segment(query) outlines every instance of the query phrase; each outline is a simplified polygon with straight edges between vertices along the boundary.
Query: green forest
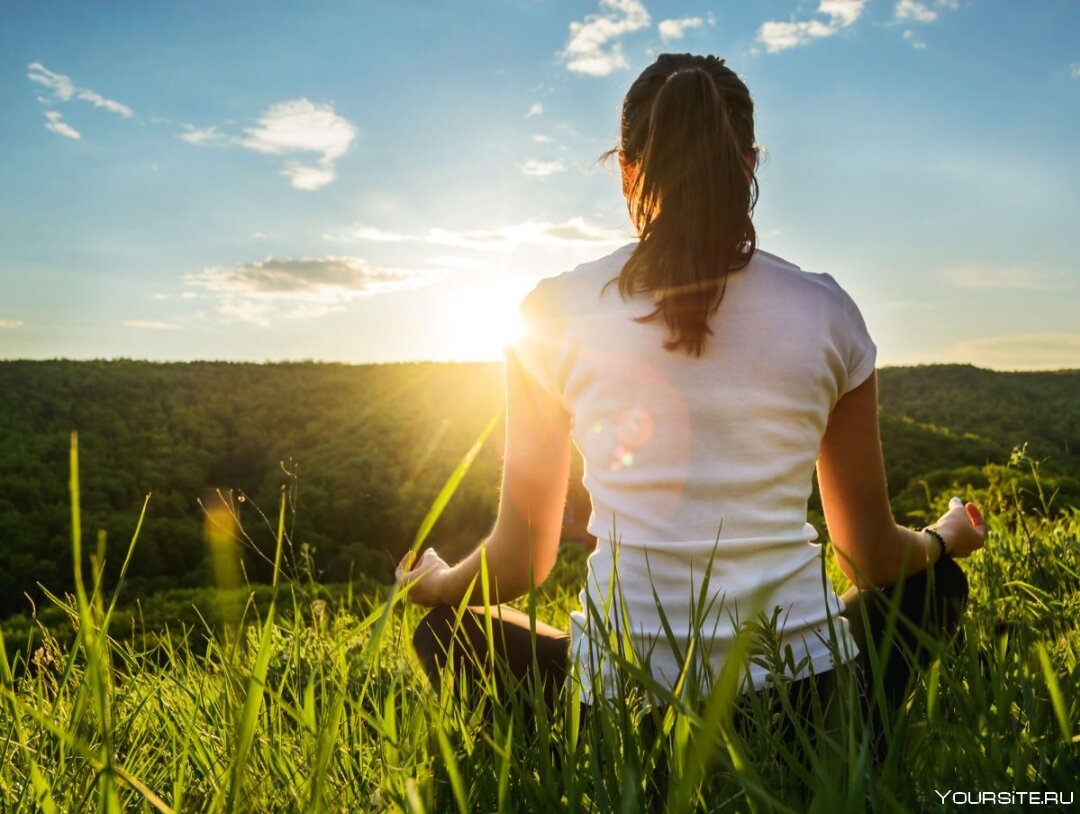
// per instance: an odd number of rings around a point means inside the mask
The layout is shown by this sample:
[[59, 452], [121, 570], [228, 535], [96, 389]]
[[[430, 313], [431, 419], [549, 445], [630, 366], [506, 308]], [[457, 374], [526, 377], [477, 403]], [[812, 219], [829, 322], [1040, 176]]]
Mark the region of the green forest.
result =
[[[167, 588], [196, 588], [214, 584], [206, 543], [206, 509], [224, 503], [241, 518], [244, 577], [254, 583], [268, 581], [275, 514], [283, 487], [289, 500], [287, 570], [306, 570], [327, 584], [358, 577], [385, 582], [445, 480], [503, 403], [501, 365], [422, 363], [354, 366], [316, 363], [277, 364], [0, 361], [0, 617], [27, 611], [48, 591], [59, 594], [72, 589], [68, 456], [70, 432], [79, 432], [84, 536], [93, 542], [104, 532], [106, 582], [115, 577], [147, 496], [146, 520], [123, 587], [125, 597], [144, 597]], [[918, 525], [941, 490], [984, 487], [1001, 473], [1019, 446], [1036, 462], [1053, 510], [1080, 503], [1080, 372], [1004, 373], [951, 365], [883, 369], [879, 373], [882, 433], [891, 494], [898, 519]], [[439, 521], [436, 539], [450, 557], [465, 551], [487, 533], [495, 517], [502, 447], [498, 426]], [[574, 460], [565, 539], [584, 540], [589, 501], [581, 485], [581, 461]], [[816, 501], [811, 504], [811, 521], [824, 531]]]

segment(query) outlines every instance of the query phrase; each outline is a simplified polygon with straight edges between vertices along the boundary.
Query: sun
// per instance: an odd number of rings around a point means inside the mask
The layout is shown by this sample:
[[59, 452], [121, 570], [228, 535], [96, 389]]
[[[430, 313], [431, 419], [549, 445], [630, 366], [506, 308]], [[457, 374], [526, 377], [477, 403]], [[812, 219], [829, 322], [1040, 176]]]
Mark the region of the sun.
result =
[[502, 358], [504, 348], [518, 340], [523, 329], [518, 310], [520, 302], [536, 283], [535, 278], [503, 277], [493, 275], [485, 281], [465, 285], [448, 298], [448, 355], [458, 360], [494, 360]]

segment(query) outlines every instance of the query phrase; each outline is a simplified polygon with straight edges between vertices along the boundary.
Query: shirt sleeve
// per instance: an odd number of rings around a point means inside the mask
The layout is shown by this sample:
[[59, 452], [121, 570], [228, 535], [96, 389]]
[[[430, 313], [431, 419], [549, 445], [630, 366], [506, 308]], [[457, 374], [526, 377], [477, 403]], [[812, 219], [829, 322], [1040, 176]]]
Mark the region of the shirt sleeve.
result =
[[875, 370], [877, 349], [870, 335], [861, 312], [850, 296], [843, 292], [843, 324], [839, 333], [840, 339], [840, 350], [845, 363], [846, 380], [840, 390], [841, 396], [864, 383]]
[[554, 287], [549, 280], [543, 280], [524, 298], [519, 307], [522, 329], [519, 338], [505, 349], [507, 356], [515, 358], [529, 375], [550, 395], [565, 406], [563, 390], [559, 380], [559, 361], [563, 357], [564, 319], [559, 317], [555, 296]]

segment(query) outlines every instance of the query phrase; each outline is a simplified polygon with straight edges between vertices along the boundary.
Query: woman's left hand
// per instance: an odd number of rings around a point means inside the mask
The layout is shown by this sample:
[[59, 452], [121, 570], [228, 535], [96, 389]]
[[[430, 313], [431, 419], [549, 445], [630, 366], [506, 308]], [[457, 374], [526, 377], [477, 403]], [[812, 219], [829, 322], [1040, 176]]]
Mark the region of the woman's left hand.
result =
[[397, 584], [409, 601], [419, 605], [430, 607], [446, 604], [441, 594], [442, 583], [451, 567], [431, 548], [427, 548], [421, 555], [418, 561], [410, 567], [413, 556], [408, 552], [397, 567], [395, 574]]

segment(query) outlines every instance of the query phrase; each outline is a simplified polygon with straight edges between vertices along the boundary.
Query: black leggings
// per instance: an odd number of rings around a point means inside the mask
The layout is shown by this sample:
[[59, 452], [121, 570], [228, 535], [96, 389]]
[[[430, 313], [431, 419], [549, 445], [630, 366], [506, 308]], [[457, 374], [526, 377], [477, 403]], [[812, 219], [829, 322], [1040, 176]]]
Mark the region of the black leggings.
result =
[[[860, 651], [854, 665], [862, 684], [865, 711], [874, 719], [880, 736], [880, 710], [866, 701], [871, 692], [865, 681], [880, 677], [888, 712], [895, 711], [904, 702], [912, 673], [926, 667], [933, 654], [924, 641], [947, 642], [955, 635], [968, 597], [968, 584], [964, 572], [952, 559], [942, 558], [932, 566], [886, 589], [848, 590], [842, 597], [846, 607], [843, 613]], [[503, 606], [492, 607], [490, 621], [495, 653], [490, 652], [483, 608], [466, 608], [459, 625], [455, 608], [437, 606], [422, 619], [413, 637], [414, 648], [434, 688], [439, 688], [443, 671], [452, 666], [456, 681], [474, 685], [491, 675], [499, 698], [514, 690], [511, 686], [528, 682], [538, 675], [549, 706], [553, 705], [569, 671], [569, 634], [536, 620], [534, 638], [528, 614]], [[811, 696], [829, 697], [836, 683], [832, 670], [793, 683], [790, 697], [800, 699], [799, 707], [809, 703]], [[807, 692], [813, 683], [815, 692]]]

